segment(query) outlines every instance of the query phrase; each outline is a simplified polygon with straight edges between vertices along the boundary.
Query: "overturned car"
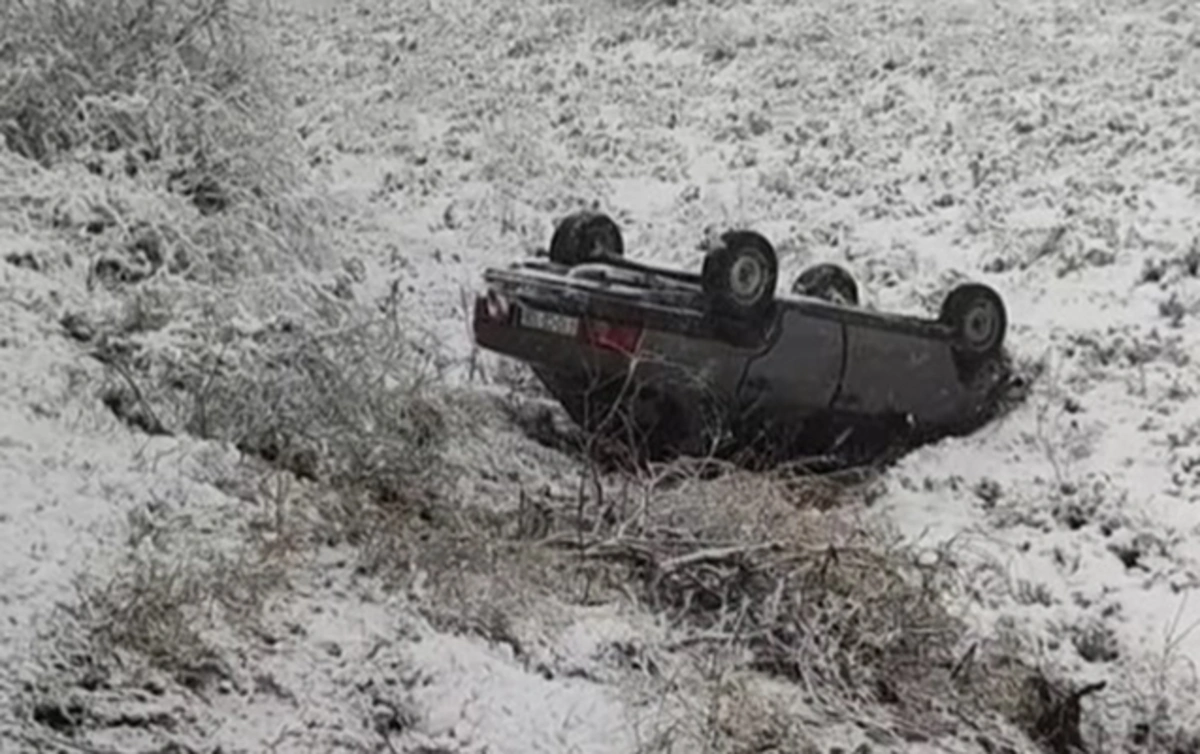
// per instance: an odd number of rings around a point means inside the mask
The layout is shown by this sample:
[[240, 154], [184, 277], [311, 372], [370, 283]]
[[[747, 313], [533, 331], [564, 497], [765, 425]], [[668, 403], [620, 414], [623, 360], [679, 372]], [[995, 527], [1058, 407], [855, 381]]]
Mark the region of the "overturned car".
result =
[[755, 231], [731, 230], [702, 244], [703, 264], [699, 274], [654, 266], [626, 258], [621, 232], [610, 216], [583, 210], [563, 218], [555, 229], [547, 255], [484, 272], [486, 289], [475, 300], [472, 331], [479, 346], [524, 361], [574, 420], [591, 435], [617, 441], [648, 459], [688, 455], [727, 457], [742, 454], [772, 458], [872, 453], [889, 447], [971, 429], [987, 418], [1008, 375], [1003, 349], [1008, 320], [1002, 299], [992, 288], [976, 283], [960, 284], [948, 293], [936, 318], [880, 313], [860, 307], [856, 282], [842, 266], [817, 264], [800, 273], [787, 295], [777, 295], [778, 263], [772, 243]]

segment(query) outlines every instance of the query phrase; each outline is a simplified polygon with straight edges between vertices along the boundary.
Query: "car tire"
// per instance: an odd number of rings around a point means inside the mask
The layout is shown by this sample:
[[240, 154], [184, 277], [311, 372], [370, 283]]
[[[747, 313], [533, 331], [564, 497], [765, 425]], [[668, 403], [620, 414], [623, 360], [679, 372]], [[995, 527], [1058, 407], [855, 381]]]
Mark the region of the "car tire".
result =
[[831, 263], [821, 263], [809, 267], [802, 272], [793, 283], [792, 294], [811, 297], [832, 303], [849, 306], [857, 306], [859, 302], [859, 294], [857, 285], [851, 273], [842, 266]]
[[1007, 328], [1007, 314], [1002, 299], [996, 291], [983, 284], [969, 283], [960, 285], [952, 289], [943, 303], [939, 319], [942, 323], [951, 327], [954, 333], [954, 347], [956, 354], [974, 365], [998, 354], [1003, 344]]
[[558, 224], [553, 234], [549, 251], [549, 259], [554, 263], [571, 266], [608, 257], [624, 257], [623, 239], [617, 224], [607, 215], [599, 212], [584, 210], [567, 215]]
[[749, 231], [728, 231], [706, 252], [701, 279], [703, 289], [713, 306], [720, 312], [737, 316], [751, 316], [760, 314], [772, 304], [778, 279], [778, 261], [774, 248], [762, 235]]

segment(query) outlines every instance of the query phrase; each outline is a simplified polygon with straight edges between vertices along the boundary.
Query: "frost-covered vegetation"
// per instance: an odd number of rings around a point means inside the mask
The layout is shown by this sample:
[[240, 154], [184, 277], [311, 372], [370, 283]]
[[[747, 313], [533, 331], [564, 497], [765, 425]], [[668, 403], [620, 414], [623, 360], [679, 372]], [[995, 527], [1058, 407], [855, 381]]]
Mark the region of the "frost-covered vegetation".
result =
[[[122, 0], [0, 0], [0, 551], [0, 745], [19, 751], [150, 751], [699, 752], [875, 750], [1190, 752], [1198, 749], [1190, 664], [1199, 654], [1194, 605], [1197, 404], [1188, 324], [1197, 304], [1197, 146], [1192, 103], [1197, 11], [1180, 2], [930, 3], [629, 2]], [[709, 226], [750, 224], [779, 246], [784, 282], [811, 261], [837, 261], [855, 271], [869, 306], [927, 312], [959, 277], [986, 279], [1010, 299], [1014, 355], [1031, 384], [1027, 401], [971, 437], [945, 440], [855, 482], [688, 464], [609, 473], [596, 466], [527, 373], [471, 347], [465, 306], [484, 266], [518, 259], [546, 243], [555, 217], [596, 201], [621, 222], [631, 256], [698, 268], [697, 242]]]

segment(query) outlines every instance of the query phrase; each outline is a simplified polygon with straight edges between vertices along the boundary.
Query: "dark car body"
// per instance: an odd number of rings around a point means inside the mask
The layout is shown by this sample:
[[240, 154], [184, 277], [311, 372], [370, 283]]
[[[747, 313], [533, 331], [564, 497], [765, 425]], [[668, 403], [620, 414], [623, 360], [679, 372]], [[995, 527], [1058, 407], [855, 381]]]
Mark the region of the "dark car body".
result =
[[477, 298], [472, 329], [479, 346], [526, 362], [574, 420], [589, 431], [601, 431], [642, 445], [653, 455], [726, 453], [729, 449], [756, 448], [774, 453], [822, 453], [855, 433], [893, 432], [913, 437], [963, 431], [983, 420], [1005, 376], [1002, 357], [966, 361], [956, 346], [956, 329], [943, 320], [877, 312], [802, 295], [773, 295], [769, 306], [753, 318], [739, 317], [713, 309], [699, 275], [649, 266], [617, 257], [570, 266], [537, 259], [485, 271], [486, 292]]

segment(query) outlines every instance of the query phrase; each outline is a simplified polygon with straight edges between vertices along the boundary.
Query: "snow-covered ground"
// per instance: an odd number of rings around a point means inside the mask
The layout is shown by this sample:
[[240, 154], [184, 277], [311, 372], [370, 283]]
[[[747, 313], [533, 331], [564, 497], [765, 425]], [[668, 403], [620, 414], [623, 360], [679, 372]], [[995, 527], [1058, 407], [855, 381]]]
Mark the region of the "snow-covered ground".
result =
[[[410, 325], [436, 343], [445, 381], [477, 402], [477, 420], [452, 448], [460, 497], [504, 511], [533, 488], [570, 498], [579, 462], [526, 438], [485, 399], [521, 382], [520, 372], [472, 349], [464, 306], [484, 267], [516, 259], [547, 242], [553, 219], [592, 200], [620, 221], [631, 256], [698, 268], [696, 245], [706, 227], [750, 224], [779, 246], [784, 284], [811, 261], [841, 261], [857, 275], [868, 306], [930, 313], [948, 284], [964, 276], [992, 284], [1008, 301], [1011, 351], [1033, 386], [1026, 402], [978, 432], [915, 450], [871, 484], [870, 505], [851, 512], [954, 565], [961, 584], [953, 599], [979, 636], [1006, 636], [1061, 677], [1109, 685], [1084, 700], [1084, 724], [1094, 751], [1169, 751], [1174, 730], [1200, 731], [1195, 663], [1200, 660], [1200, 490], [1200, 406], [1195, 319], [1200, 312], [1200, 9], [1164, 0], [792, 4], [777, 2], [412, 2], [279, 0], [274, 16], [305, 156], [335, 201], [335, 252], [362, 268], [348, 285], [367, 307], [395, 291]], [[106, 305], [71, 258], [74, 240], [32, 223], [23, 197], [34, 174], [0, 159], [0, 500], [0, 752], [46, 751], [74, 734], [94, 751], [166, 751], [167, 741], [199, 751], [619, 752], [727, 750], [706, 734], [715, 718], [768, 729], [786, 719], [821, 750], [867, 742], [885, 750], [968, 750], [958, 738], [922, 743], [874, 736], [784, 685], [749, 674], [702, 678], [688, 655], [667, 651], [673, 629], [635, 607], [566, 605], [548, 595], [527, 599], [464, 575], [461, 591], [518, 619], [500, 629], [478, 614], [453, 627], [426, 610], [420, 569], [397, 591], [362, 569], [346, 543], [289, 553], [283, 575], [246, 565], [246, 546], [286, 505], [302, 512], [320, 492], [297, 480], [282, 499], [262, 492], [285, 478], [212, 441], [147, 435], [118, 421], [96, 395], [114, 376], [62, 331], [61, 315]], [[189, 593], [186, 574], [175, 578], [188, 599], [226, 604], [211, 584], [226, 577], [268, 583], [259, 638], [207, 637], [228, 650], [192, 688], [166, 681], [135, 658], [103, 669], [72, 629], [81, 595], [128, 587], [136, 565], [160, 557], [171, 574], [185, 551], [210, 585]], [[754, 706], [771, 697], [785, 712]]]

